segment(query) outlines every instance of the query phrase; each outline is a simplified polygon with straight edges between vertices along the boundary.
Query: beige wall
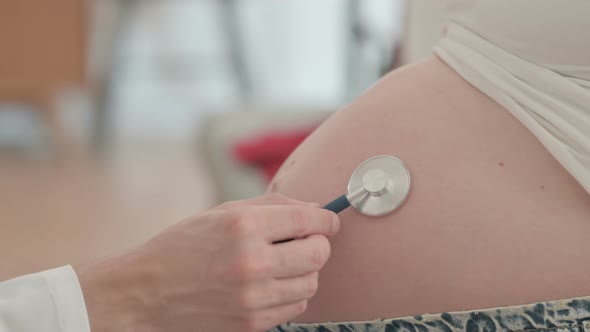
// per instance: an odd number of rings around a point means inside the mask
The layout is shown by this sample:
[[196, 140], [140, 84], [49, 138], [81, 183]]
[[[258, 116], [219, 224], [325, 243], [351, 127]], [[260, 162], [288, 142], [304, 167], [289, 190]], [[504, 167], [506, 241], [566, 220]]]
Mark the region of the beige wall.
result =
[[78, 84], [83, 81], [86, 56], [86, 9], [84, 0], [62, 0], [48, 1], [26, 0], [0, 0], [0, 98], [21, 98], [21, 94], [28, 95], [42, 91], [57, 89], [63, 85]]

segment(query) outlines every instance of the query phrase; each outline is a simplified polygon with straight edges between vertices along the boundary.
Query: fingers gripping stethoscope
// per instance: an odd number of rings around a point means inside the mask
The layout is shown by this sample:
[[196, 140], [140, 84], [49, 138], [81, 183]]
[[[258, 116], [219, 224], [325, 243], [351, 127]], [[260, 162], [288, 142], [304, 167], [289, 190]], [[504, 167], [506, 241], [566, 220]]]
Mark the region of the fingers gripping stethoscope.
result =
[[[322, 208], [338, 213], [352, 206], [361, 213], [368, 216], [377, 217], [386, 215], [392, 212], [402, 205], [409, 192], [410, 186], [410, 173], [402, 161], [397, 158], [386, 155], [381, 155], [370, 158], [357, 167], [351, 176], [348, 185], [348, 193], [337, 198], [326, 205]], [[291, 241], [292, 239], [277, 241], [273, 244], [278, 244]]]
[[370, 158], [357, 167], [351, 176], [348, 185], [348, 194], [342, 195], [323, 207], [326, 209], [338, 213], [351, 206], [364, 215], [377, 217], [386, 215], [392, 212], [402, 205], [408, 195], [410, 187], [410, 174], [407, 168], [402, 161], [397, 158], [386, 155], [381, 155]]

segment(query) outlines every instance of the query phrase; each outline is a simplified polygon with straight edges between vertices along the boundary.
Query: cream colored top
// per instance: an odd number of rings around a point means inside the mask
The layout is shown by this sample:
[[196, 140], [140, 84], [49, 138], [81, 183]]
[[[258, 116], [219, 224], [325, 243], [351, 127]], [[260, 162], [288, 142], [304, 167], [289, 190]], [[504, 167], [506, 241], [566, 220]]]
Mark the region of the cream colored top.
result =
[[466, 80], [504, 107], [528, 128], [575, 179], [590, 193], [590, 0], [487, 0], [483, 1], [447, 0], [449, 18], [445, 35], [434, 49], [436, 54]]

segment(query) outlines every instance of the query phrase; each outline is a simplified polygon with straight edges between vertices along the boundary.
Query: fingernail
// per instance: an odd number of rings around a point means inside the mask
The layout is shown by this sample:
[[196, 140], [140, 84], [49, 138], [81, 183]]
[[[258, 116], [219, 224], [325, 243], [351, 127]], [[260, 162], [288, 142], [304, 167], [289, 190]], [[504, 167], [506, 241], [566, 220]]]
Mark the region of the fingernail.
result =
[[337, 233], [339, 231], [340, 227], [340, 221], [338, 216], [336, 215], [335, 214], [333, 218], [332, 225], [333, 233]]

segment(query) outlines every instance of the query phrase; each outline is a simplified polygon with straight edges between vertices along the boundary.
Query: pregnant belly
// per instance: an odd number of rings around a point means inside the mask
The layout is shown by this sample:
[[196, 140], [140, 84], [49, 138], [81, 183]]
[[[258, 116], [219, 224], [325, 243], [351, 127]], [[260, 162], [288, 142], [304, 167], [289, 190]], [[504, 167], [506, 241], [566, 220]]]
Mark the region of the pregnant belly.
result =
[[412, 174], [412, 188], [406, 203], [393, 214], [380, 218], [366, 217], [351, 209], [341, 213], [342, 229], [332, 241], [332, 257], [320, 275], [320, 288], [300, 322], [360, 320], [528, 303], [590, 294], [590, 197], [530, 133], [504, 109], [466, 82], [434, 56], [424, 62], [395, 71], [347, 107], [333, 116], [300, 146], [285, 163], [271, 185], [271, 190], [302, 200], [325, 203], [345, 192], [349, 176], [358, 164], [373, 155], [388, 154], [403, 159]]

